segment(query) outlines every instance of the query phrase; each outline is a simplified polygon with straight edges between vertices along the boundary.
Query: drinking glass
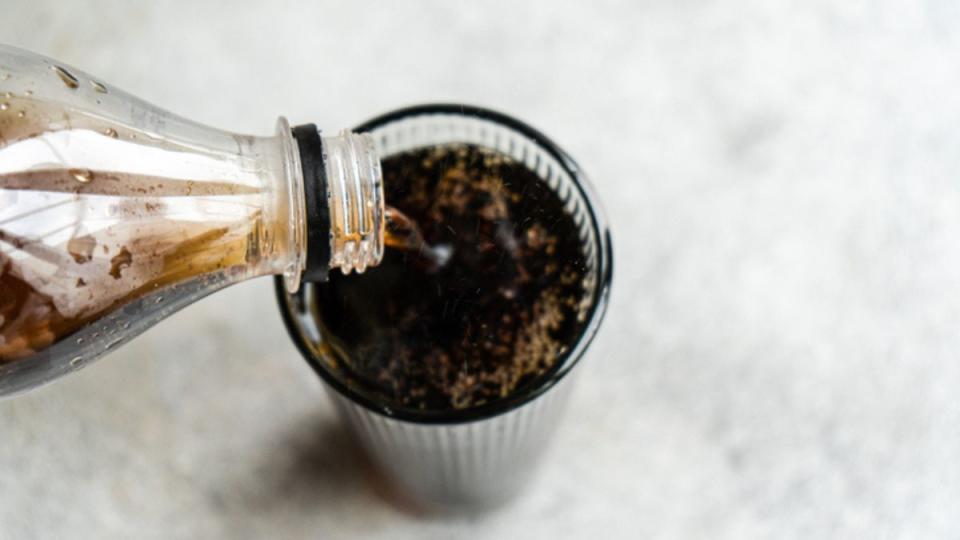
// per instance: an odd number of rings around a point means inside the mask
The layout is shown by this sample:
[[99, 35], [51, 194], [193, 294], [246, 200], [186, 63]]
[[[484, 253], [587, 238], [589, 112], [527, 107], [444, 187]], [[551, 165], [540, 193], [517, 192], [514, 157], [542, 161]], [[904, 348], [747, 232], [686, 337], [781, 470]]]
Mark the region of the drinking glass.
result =
[[558, 194], [576, 224], [586, 261], [585, 288], [591, 302], [580, 334], [555, 363], [550, 372], [504, 398], [473, 408], [446, 410], [421, 410], [392, 404], [349, 381], [326, 353], [318, 318], [316, 286], [307, 282], [296, 294], [290, 294], [280, 278], [276, 283], [281, 312], [295, 344], [322, 380], [341, 417], [379, 467], [403, 490], [428, 508], [467, 509], [500, 505], [519, 491], [533, 474], [560, 418], [569, 395], [575, 372], [598, 330], [608, 302], [612, 273], [611, 241], [607, 223], [595, 193], [576, 162], [540, 132], [515, 119], [493, 111], [461, 105], [423, 105], [391, 112], [359, 126], [355, 131], [371, 133], [381, 159], [427, 147], [455, 143], [476, 145], [502, 152], [535, 172]]

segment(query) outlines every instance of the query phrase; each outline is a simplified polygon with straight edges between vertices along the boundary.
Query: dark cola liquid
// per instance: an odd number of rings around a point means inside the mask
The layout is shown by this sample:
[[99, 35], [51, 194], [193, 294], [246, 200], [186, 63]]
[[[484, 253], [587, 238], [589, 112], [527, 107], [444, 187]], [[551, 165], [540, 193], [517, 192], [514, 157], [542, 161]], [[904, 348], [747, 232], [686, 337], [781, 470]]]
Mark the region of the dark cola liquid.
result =
[[469, 408], [494, 401], [536, 384], [537, 379], [548, 373], [581, 335], [588, 303], [584, 282], [585, 262], [577, 227], [558, 196], [533, 171], [503, 155], [473, 146], [449, 145], [395, 156], [383, 161], [385, 196], [389, 205], [387, 249], [382, 264], [361, 275], [332, 274], [329, 283], [318, 285], [318, 314], [333, 369], [343, 370], [344, 378], [381, 396], [387, 402], [413, 408], [436, 410]]

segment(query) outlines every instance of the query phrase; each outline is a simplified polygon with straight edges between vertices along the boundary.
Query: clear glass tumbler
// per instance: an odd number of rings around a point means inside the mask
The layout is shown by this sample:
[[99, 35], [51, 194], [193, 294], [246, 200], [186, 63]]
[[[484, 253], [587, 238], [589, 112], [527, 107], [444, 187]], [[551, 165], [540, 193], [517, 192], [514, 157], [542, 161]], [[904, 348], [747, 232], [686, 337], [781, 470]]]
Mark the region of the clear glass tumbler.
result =
[[423, 506], [442, 509], [470, 509], [500, 505], [520, 490], [533, 473], [562, 413], [572, 384], [572, 371], [585, 354], [600, 325], [608, 301], [612, 272], [611, 241], [607, 223], [592, 187], [573, 160], [540, 132], [506, 115], [479, 108], [457, 105], [424, 105], [391, 112], [359, 126], [355, 131], [371, 133], [381, 158], [441, 144], [460, 143], [478, 145], [510, 155], [536, 173], [558, 193], [578, 227], [587, 264], [586, 281], [592, 300], [581, 335], [548, 372], [535, 384], [495, 402], [467, 409], [438, 411], [407, 409], [386, 403], [346, 380], [340, 371], [331, 369], [315, 314], [317, 297], [314, 285], [306, 282], [296, 294], [290, 294], [280, 278], [276, 284], [282, 316], [297, 347], [322, 379], [342, 418], [386, 475]]

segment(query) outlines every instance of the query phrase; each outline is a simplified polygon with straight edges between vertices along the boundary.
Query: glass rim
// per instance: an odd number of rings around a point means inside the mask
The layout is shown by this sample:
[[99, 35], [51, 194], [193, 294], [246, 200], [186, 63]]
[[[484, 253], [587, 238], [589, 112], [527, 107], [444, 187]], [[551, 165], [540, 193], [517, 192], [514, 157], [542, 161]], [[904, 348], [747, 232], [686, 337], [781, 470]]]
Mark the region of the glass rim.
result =
[[288, 293], [282, 275], [275, 278], [276, 292], [283, 321], [297, 349], [324, 382], [346, 398], [378, 414], [397, 420], [421, 424], [459, 424], [498, 416], [518, 408], [536, 399], [562, 380], [580, 361], [593, 340], [606, 313], [612, 276], [612, 252], [611, 237], [605, 213], [591, 184], [574, 160], [557, 145], [538, 130], [510, 116], [484, 108], [460, 104], [426, 104], [397, 109], [373, 118], [357, 126], [353, 131], [366, 133], [403, 119], [420, 116], [443, 115], [470, 117], [502, 125], [527, 138], [555, 159], [568, 175], [586, 203], [586, 210], [592, 222], [591, 231], [597, 246], [597, 282], [594, 300], [587, 314], [587, 321], [573, 346], [556, 361], [556, 367], [526, 389], [482, 405], [462, 409], [428, 410], [408, 408], [391, 403], [385, 403], [351, 386], [329, 371], [306, 341], [300, 325], [293, 314], [292, 299], [304, 295], [304, 286], [292, 296]]

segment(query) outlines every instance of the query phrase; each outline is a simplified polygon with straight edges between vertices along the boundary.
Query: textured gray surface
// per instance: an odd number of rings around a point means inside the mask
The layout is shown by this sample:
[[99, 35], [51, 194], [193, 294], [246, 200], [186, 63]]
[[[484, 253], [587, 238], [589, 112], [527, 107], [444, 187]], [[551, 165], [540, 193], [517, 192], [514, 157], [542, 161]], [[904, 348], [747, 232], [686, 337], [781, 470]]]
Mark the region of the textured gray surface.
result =
[[0, 538], [402, 538], [587, 537], [728, 538], [940, 538], [960, 536], [960, 399], [960, 128], [960, 8], [954, 0], [899, 2], [652, 1], [558, 7], [559, 3], [312, 3], [308, 6], [195, 2], [160, 9], [144, 2], [76, 3], [7, 0], [0, 9], [0, 39], [62, 59], [161, 106], [225, 129], [269, 134], [277, 113], [336, 129], [397, 106], [423, 101], [460, 100], [503, 109], [537, 125], [570, 150], [592, 175], [613, 220], [617, 261], [614, 302], [542, 475], [519, 501], [493, 515], [451, 519], [421, 517], [391, 503], [335, 422], [331, 406], [283, 333], [267, 280], [241, 285], [191, 307], [94, 366], [60, 383], [0, 405]]

